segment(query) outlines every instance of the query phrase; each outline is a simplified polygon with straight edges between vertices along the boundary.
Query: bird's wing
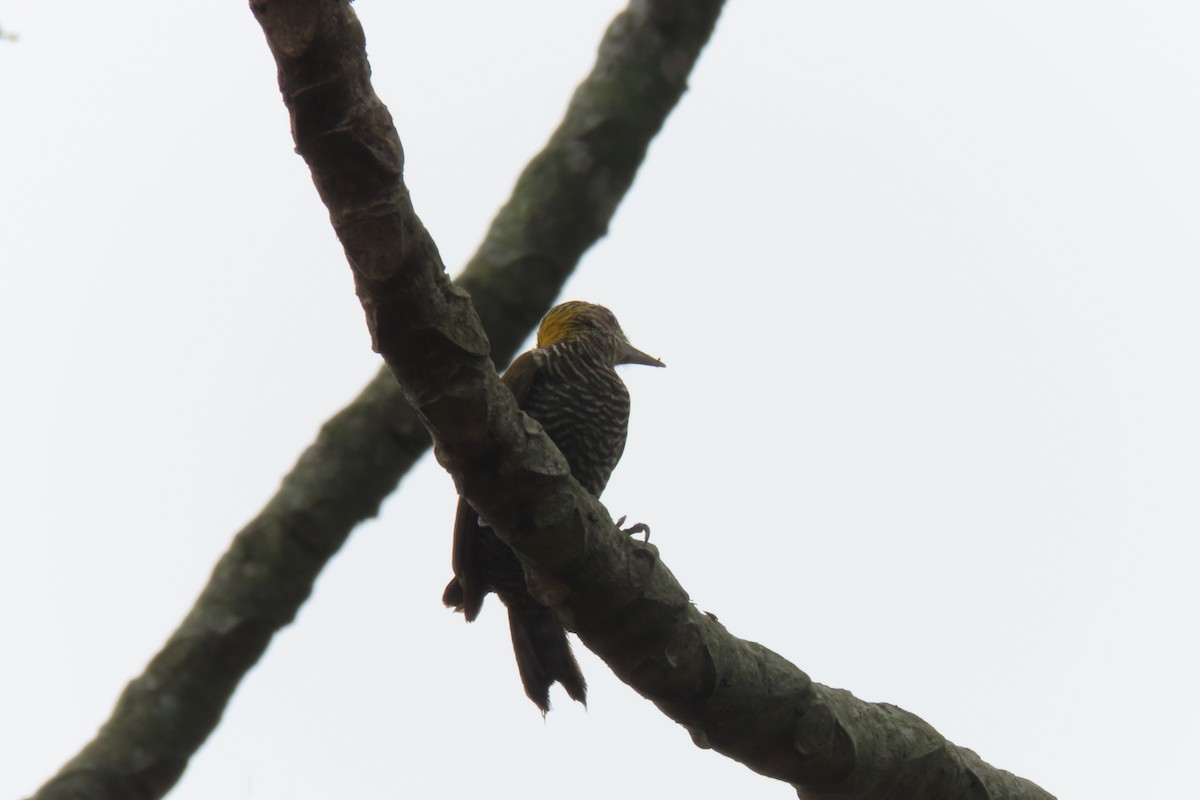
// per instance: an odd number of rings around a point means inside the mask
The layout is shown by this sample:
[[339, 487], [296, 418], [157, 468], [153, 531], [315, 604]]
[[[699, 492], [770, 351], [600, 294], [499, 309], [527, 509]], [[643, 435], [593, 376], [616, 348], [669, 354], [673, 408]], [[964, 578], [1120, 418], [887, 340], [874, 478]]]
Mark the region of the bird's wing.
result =
[[510, 364], [501, 377], [501, 382], [508, 387], [514, 396], [519, 407], [524, 407], [524, 402], [540, 371], [540, 363], [533, 350], [522, 354]]
[[[452, 565], [455, 577], [447, 587], [442, 602], [463, 612], [468, 622], [475, 619], [490, 588], [486, 583], [475, 547], [479, 533], [479, 514], [460, 496], [455, 520], [452, 555]], [[519, 407], [523, 404], [540, 370], [539, 364], [532, 351], [527, 351], [514, 360], [501, 376], [501, 380], [513, 394]]]

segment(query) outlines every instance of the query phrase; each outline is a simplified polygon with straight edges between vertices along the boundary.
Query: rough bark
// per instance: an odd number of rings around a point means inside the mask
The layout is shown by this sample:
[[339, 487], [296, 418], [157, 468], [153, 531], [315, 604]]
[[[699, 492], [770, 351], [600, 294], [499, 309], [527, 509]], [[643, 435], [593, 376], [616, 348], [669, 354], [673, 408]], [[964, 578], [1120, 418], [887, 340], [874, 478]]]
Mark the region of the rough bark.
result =
[[[620, 678], [689, 730], [698, 745], [715, 749], [758, 772], [791, 783], [805, 798], [1046, 798], [1051, 796], [1028, 781], [988, 765], [972, 752], [949, 743], [921, 719], [892, 705], [864, 703], [847, 692], [817, 685], [792, 664], [763, 646], [731, 636], [715, 618], [698, 612], [651, 545], [636, 542], [617, 531], [605, 509], [570, 477], [565, 462], [536, 423], [521, 415], [487, 359], [488, 343], [468, 295], [449, 281], [431, 238], [415, 215], [402, 179], [402, 150], [386, 110], [371, 90], [365, 56], [349, 57], [362, 49], [362, 31], [347, 4], [295, 1], [280, 15], [274, 2], [256, 6], [280, 68], [281, 90], [292, 116], [297, 149], [308, 162], [352, 268], [373, 342], [434, 438], [436, 455], [472, 504], [522, 556], [534, 590], [557, 607], [587, 646], [605, 660]], [[635, 2], [629, 15], [680, 31], [710, 3]], [[674, 68], [665, 58], [653, 67], [663, 73]]]
[[[429, 445], [429, 436], [386, 368], [375, 377], [352, 403], [328, 421], [258, 516], [239, 532], [188, 616], [138, 678], [130, 683], [98, 735], [35, 794], [38, 800], [159, 798], [180, 778], [189, 760], [218, 723], [231, 694], [279, 629], [291, 622], [310, 593], [317, 575], [359, 522], [371, 517]], [[458, 282], [474, 296], [498, 363], [506, 363], [550, 304], [586, 249], [604, 234], [611, 215], [631, 183], [650, 142], [686, 87], [686, 76], [705, 41], [699, 30], [665, 28], [657, 17], [625, 13], [605, 36], [593, 72], [576, 91], [561, 125], [523, 173]], [[302, 49], [305, 37], [318, 38], [317, 19], [305, 9], [332, 11], [336, 3], [271, 3], [254, 5], [270, 31], [288, 23], [284, 44]], [[321, 53], [322, 61], [294, 59], [289, 68], [309, 70], [318, 85], [325, 71], [367, 78], [360, 32], [353, 47]], [[353, 180], [397, 180], [398, 173], [370, 176], [371, 153], [358, 151], [347, 157], [358, 169]], [[335, 95], [316, 88], [307, 93], [333, 110], [315, 115], [328, 124], [347, 109]], [[656, 72], [647, 66], [665, 59], [679, 66], [669, 73]], [[707, 5], [709, 31], [719, 9]]]

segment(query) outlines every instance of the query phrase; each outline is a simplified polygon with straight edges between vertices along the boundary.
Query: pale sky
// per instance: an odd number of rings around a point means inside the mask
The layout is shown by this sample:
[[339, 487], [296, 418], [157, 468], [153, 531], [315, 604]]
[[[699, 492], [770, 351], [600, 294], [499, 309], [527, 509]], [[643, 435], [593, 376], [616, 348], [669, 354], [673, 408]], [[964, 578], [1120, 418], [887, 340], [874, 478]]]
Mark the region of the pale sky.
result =
[[[1195, 797], [1200, 529], [1200, 228], [1200, 7], [1193, 2], [733, 2], [606, 238], [590, 252], [562, 296], [611, 306], [636, 345], [668, 362], [667, 370], [626, 369], [634, 407], [628, 448], [603, 499], [614, 515], [649, 523], [663, 558], [702, 609], [788, 658], [817, 681], [916, 712], [953, 741], [1065, 798]], [[114, 4], [13, 0], [0, 6], [0, 26], [21, 38], [0, 44], [0, 336], [6, 388], [0, 395], [0, 635], [0, 798], [27, 796], [79, 749], [186, 612], [233, 534], [260, 509], [322, 422], [351, 398], [377, 368], [349, 272], [291, 136], [265, 39], [244, 3]], [[455, 502], [451, 479], [427, 456], [373, 521], [356, 531], [294, 623], [277, 638], [171, 796], [179, 800], [429, 796], [787, 798], [792, 790], [704, 750], [575, 643], [590, 689], [586, 712], [555, 688], [545, 722], [520, 690], [502, 608], [493, 599], [472, 627], [442, 607]], [[358, 0], [378, 89], [403, 138], [413, 200], [453, 273], [470, 255], [520, 169], [551, 132], [619, 2], [403, 3]]]

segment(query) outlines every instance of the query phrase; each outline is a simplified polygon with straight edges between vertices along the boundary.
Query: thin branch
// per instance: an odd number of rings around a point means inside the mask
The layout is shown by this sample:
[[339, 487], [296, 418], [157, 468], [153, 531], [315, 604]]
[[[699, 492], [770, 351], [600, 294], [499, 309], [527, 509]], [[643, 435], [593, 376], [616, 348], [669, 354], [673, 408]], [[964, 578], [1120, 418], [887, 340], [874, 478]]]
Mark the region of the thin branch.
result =
[[[429, 445], [429, 437], [389, 372], [383, 369], [351, 404], [328, 421], [261, 513], [238, 534], [188, 616], [140, 676], [130, 683], [98, 735], [34, 795], [38, 800], [159, 798], [178, 780], [192, 755], [217, 725], [231, 695], [278, 630], [294, 619], [319, 573], [358, 523], [375, 515], [381, 503]], [[631, 182], [650, 142], [684, 91], [687, 73], [705, 41], [672, 37], [654, 18], [625, 14], [608, 30], [592, 73], [576, 92], [563, 121], [543, 151], [528, 165], [459, 282], [472, 293], [491, 340], [493, 359], [506, 363], [549, 305], [588, 247], [598, 239]], [[255, 13], [288, 17], [298, 3], [257, 3]], [[650, 73], [646, 65], [660, 59], [680, 66], [669, 74]], [[367, 63], [360, 48], [346, 57], [361, 68]]]
[[[348, 5], [294, 2], [286, 15], [272, 15], [259, 6], [259, 16], [279, 65], [281, 89], [291, 114], [297, 149], [309, 164], [352, 268], [374, 343], [435, 439], [435, 452], [467, 498], [524, 559], [533, 590], [559, 608], [587, 646], [605, 660], [619, 677], [690, 731], [696, 743], [734, 758], [756, 771], [791, 783], [802, 796], [829, 798], [1048, 798], [1048, 794], [1030, 782], [988, 765], [972, 752], [949, 743], [921, 719], [891, 705], [866, 703], [843, 691], [821, 686], [776, 653], [730, 635], [714, 617], [698, 612], [651, 545], [637, 543], [617, 531], [604, 508], [571, 478], [565, 461], [539, 427], [523, 417], [487, 359], [487, 341], [467, 295], [448, 280], [433, 242], [413, 210], [402, 177], [402, 151], [387, 111], [371, 90], [365, 58], [351, 59], [362, 47], [362, 31]], [[670, 12], [681, 30], [716, 2], [636, 2], [630, 14], [658, 22]]]

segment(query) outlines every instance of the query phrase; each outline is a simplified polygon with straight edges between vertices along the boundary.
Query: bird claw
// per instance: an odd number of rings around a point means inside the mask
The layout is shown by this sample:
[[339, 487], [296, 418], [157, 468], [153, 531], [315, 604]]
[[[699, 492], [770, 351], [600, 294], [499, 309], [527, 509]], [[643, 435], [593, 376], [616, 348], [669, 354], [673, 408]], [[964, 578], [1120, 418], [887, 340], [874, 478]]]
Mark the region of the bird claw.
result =
[[624, 524], [627, 515], [622, 515], [616, 522], [616, 526], [625, 534], [631, 536], [639, 534], [644, 534], [644, 542], [648, 542], [650, 534], [650, 527], [644, 523], [637, 523], [627, 528], [620, 527]]

